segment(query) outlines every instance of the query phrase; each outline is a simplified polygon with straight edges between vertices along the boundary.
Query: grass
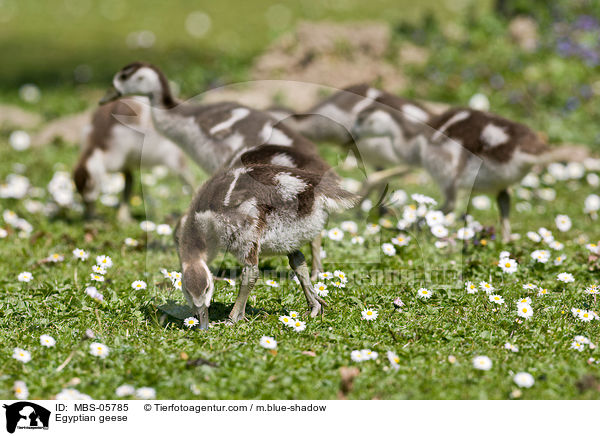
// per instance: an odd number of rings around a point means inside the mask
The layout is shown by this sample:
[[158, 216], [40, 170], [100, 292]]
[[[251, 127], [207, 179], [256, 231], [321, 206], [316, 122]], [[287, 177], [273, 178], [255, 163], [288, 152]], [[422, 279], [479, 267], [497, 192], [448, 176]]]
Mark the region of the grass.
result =
[[[327, 270], [343, 269], [351, 279], [345, 289], [330, 288], [325, 316], [316, 320], [301, 316], [309, 325], [299, 334], [281, 324], [277, 317], [293, 309], [303, 314], [306, 304], [299, 288], [286, 277], [289, 271], [283, 258], [270, 258], [261, 263], [268, 276], [277, 278], [280, 288], [271, 288], [260, 282], [252, 294], [249, 320], [233, 326], [218, 325], [206, 332], [186, 329], [175, 319], [164, 320], [156, 307], [172, 299], [184, 304], [183, 298], [159, 272], [160, 268], [178, 270], [178, 261], [170, 237], [151, 236], [148, 242], [137, 224], [123, 226], [115, 221], [115, 210], [103, 207], [104, 220], [85, 224], [75, 210], [53, 219], [27, 213], [22, 202], [3, 200], [3, 207], [27, 218], [34, 226], [33, 236], [22, 239], [13, 233], [0, 242], [2, 289], [0, 296], [0, 355], [0, 397], [11, 397], [14, 380], [26, 380], [33, 398], [49, 398], [70, 384], [94, 398], [114, 398], [115, 389], [122, 384], [155, 387], [159, 398], [239, 399], [244, 398], [336, 398], [340, 382], [339, 367], [356, 364], [361, 370], [349, 398], [415, 399], [420, 398], [507, 398], [515, 387], [509, 372], [528, 371], [537, 379], [534, 387], [523, 393], [523, 398], [599, 398], [596, 391], [579, 392], [575, 384], [584, 374], [598, 374], [598, 366], [587, 364], [587, 359], [598, 354], [589, 350], [580, 353], [568, 348], [575, 335], [583, 334], [597, 343], [600, 338], [599, 321], [584, 323], [572, 317], [570, 307], [599, 310], [581, 290], [598, 279], [598, 265], [588, 262], [587, 252], [578, 238], [600, 239], [599, 227], [581, 212], [584, 197], [594, 190], [581, 181], [554, 184], [558, 200], [549, 202], [533, 198], [531, 212], [515, 213], [515, 231], [522, 233], [543, 226], [553, 229], [557, 239], [565, 243], [566, 262], [562, 266], [534, 265], [528, 254], [541, 246], [525, 238], [505, 246], [499, 242], [440, 250], [433, 246], [434, 239], [426, 228], [410, 230], [413, 240], [394, 257], [381, 256], [380, 245], [398, 232], [384, 229], [380, 235], [368, 236], [364, 246], [352, 245], [347, 234], [342, 242], [326, 240]], [[25, 174], [35, 186], [45, 186], [58, 161], [67, 168], [76, 156], [72, 149], [49, 147], [35, 154], [10, 152], [1, 167], [5, 175], [14, 162], [26, 165]], [[187, 205], [187, 197], [177, 194], [181, 188], [171, 176], [143, 188], [147, 199], [151, 197], [158, 213], [157, 222], [168, 221]], [[109, 254], [116, 264], [106, 273], [107, 282], [95, 284], [106, 300], [99, 304], [84, 293], [96, 254]], [[464, 280], [492, 282], [507, 302], [495, 312], [485, 293], [467, 295], [462, 286]], [[225, 318], [237, 291], [219, 280], [210, 313], [213, 321]], [[86, 329], [93, 329], [99, 341], [111, 347], [110, 355], [103, 360], [89, 354], [89, 340], [81, 340]], [[497, 265], [498, 253], [507, 248], [521, 265], [515, 275], [502, 274]], [[516, 299], [528, 295], [532, 297], [535, 316], [521, 324], [516, 323]], [[355, 364], [350, 359], [351, 350], [365, 348], [379, 352], [379, 360]], [[553, 216], [567, 211], [575, 224], [565, 235], [554, 229]], [[488, 355], [494, 362], [490, 372], [476, 371], [470, 361], [477, 354]], [[237, 264], [228, 256], [214, 263], [215, 273], [236, 274]], [[262, 335], [274, 336], [279, 343], [276, 356], [257, 345]], [[521, 289], [524, 282], [533, 282], [552, 291], [542, 298]], [[25, 364], [10, 358], [14, 346], [30, 350], [33, 360]], [[386, 350], [394, 350], [400, 357], [399, 371], [387, 370]], [[435, 271], [446, 265], [462, 276], [428, 277], [422, 271]], [[495, 224], [495, 210], [476, 211], [474, 216], [484, 224]], [[380, 311], [376, 321], [361, 321], [360, 311], [367, 306]], [[562, 270], [573, 273], [577, 282], [563, 286], [555, 278]], [[424, 285], [435, 291], [431, 300], [418, 300], [415, 290]], [[82, 263], [70, 255], [75, 247], [87, 249], [91, 258]], [[50, 334], [58, 343], [49, 350], [39, 345], [39, 335]], [[409, 192], [436, 193], [433, 188], [409, 183], [402, 186]], [[65, 262], [38, 264], [53, 251], [65, 255]], [[19, 271], [32, 271], [35, 280], [26, 284], [15, 281]], [[217, 367], [187, 365], [199, 357], [215, 363]], [[147, 290], [131, 290], [131, 282], [140, 279], [148, 282]], [[125, 247], [124, 238], [133, 236], [143, 244], [137, 248]], [[406, 305], [402, 314], [396, 311], [391, 301], [400, 296]], [[506, 341], [520, 346], [518, 354], [502, 349]], [[366, 217], [351, 214], [363, 233]], [[75, 355], [62, 371], [55, 371], [73, 351]], [[332, 162], [337, 154], [329, 148], [325, 153]], [[139, 205], [135, 211], [141, 219], [145, 210]], [[159, 197], [165, 186], [169, 189], [168, 197]], [[456, 357], [457, 364], [447, 362], [450, 354]]]
[[[69, 385], [97, 399], [115, 398], [115, 389], [124, 383], [155, 388], [158, 398], [246, 399], [329, 399], [338, 397], [341, 366], [358, 366], [360, 370], [349, 399], [508, 399], [516, 388], [510, 372], [529, 371], [536, 379], [534, 387], [522, 391], [523, 399], [599, 399], [598, 390], [580, 390], [576, 383], [586, 375], [600, 376], [598, 363], [587, 363], [590, 356], [599, 359], [597, 349], [578, 352], [569, 348], [575, 334], [600, 343], [600, 322], [583, 323], [570, 314], [571, 307], [599, 310], [597, 303], [581, 289], [598, 281], [599, 262], [590, 257], [583, 241], [600, 240], [600, 225], [582, 212], [585, 197], [597, 190], [581, 178], [547, 185], [556, 191], [556, 200], [544, 201], [531, 188], [532, 200], [513, 198], [513, 227], [523, 238], [507, 246], [485, 235], [489, 243], [437, 249], [427, 227], [411, 229], [412, 243], [391, 257], [382, 256], [380, 246], [398, 233], [387, 229], [367, 238], [364, 246], [351, 245], [348, 233], [342, 242], [325, 240], [327, 270], [343, 269], [351, 279], [345, 289], [331, 289], [324, 318], [305, 319], [309, 327], [299, 334], [283, 326], [277, 318], [293, 309], [303, 314], [306, 304], [299, 288], [288, 277], [287, 262], [282, 258], [266, 258], [260, 264], [267, 277], [275, 277], [281, 286], [273, 289], [260, 280], [250, 299], [249, 321], [230, 326], [219, 324], [207, 332], [185, 329], [179, 321], [163, 317], [157, 307], [171, 300], [183, 303], [183, 298], [158, 271], [180, 269], [170, 237], [145, 236], [138, 224], [118, 224], [114, 208], [100, 207], [103, 219], [86, 224], [76, 210], [67, 210], [54, 217], [28, 212], [22, 200], [0, 199], [2, 211], [11, 209], [34, 225], [32, 234], [22, 239], [12, 232], [0, 244], [0, 397], [10, 398], [15, 380], [26, 380], [32, 398], [50, 398]], [[581, 97], [580, 87], [594, 83], [594, 70], [578, 59], [563, 57], [554, 52], [551, 26], [547, 21], [541, 31], [542, 48], [532, 55], [519, 51], [506, 36], [506, 22], [486, 15], [481, 21], [464, 23], [462, 37], [451, 39], [435, 26], [425, 29], [414, 26], [396, 27], [395, 44], [411, 39], [435, 53], [425, 65], [407, 67], [409, 96], [463, 104], [477, 91], [490, 96], [493, 110], [547, 132], [552, 142], [578, 141], [598, 150], [600, 139], [590, 121], [600, 115], [593, 98]], [[21, 79], [49, 78], [41, 83], [43, 99], [38, 105], [18, 101], [16, 71], [31, 70], [35, 57], [8, 70], [0, 99], [41, 113], [47, 120], [93, 104], [104, 85], [102, 79], [87, 85], [53, 84], [64, 72], [45, 72]], [[40, 202], [50, 200], [45, 188], [55, 171], [71, 169], [77, 157], [76, 146], [55, 143], [34, 151], [16, 152], [7, 145], [8, 130], [0, 135], [0, 180], [21, 169], [34, 186], [42, 188]], [[190, 202], [175, 177], [145, 174], [133, 207], [138, 221], [146, 218], [171, 224]], [[234, 53], [202, 65], [167, 65], [167, 70], [189, 95], [214, 79], [228, 81], [246, 74], [253, 52], [269, 38], [262, 35], [246, 53]], [[566, 262], [560, 266], [534, 264], [529, 253], [543, 246], [526, 239], [525, 233], [543, 226], [552, 230], [557, 239], [565, 244]], [[99, 304], [84, 293], [96, 254], [111, 255], [115, 265], [106, 273], [107, 281], [97, 285], [105, 300]], [[213, 320], [224, 319], [235, 298], [236, 290], [219, 280], [210, 313]], [[465, 280], [492, 282], [507, 302], [503, 307], [494, 307], [482, 292], [469, 296], [462, 287]], [[440, 198], [437, 188], [414, 175], [391, 186]], [[106, 360], [89, 355], [89, 339], [81, 339], [88, 328], [111, 350]], [[517, 324], [515, 299], [529, 295], [533, 300], [534, 318]], [[500, 251], [508, 250], [520, 265], [516, 275], [502, 274], [497, 264]], [[223, 256], [211, 266], [216, 275], [234, 275], [239, 269], [231, 256]], [[379, 352], [379, 360], [355, 363], [349, 358], [352, 350], [365, 348]], [[476, 219], [488, 227], [497, 223], [495, 206], [488, 210], [471, 210]], [[332, 219], [329, 229], [344, 219], [355, 219], [362, 234], [369, 219], [356, 211]], [[487, 372], [475, 370], [470, 361], [479, 353], [491, 357], [494, 366]], [[572, 218], [573, 228], [564, 234], [556, 230], [553, 217], [564, 212]], [[276, 355], [258, 346], [262, 335], [274, 336], [279, 343]], [[10, 357], [15, 346], [31, 351], [33, 360], [24, 364]], [[544, 298], [521, 288], [528, 281], [551, 290]], [[390, 349], [400, 356], [399, 371], [390, 370], [384, 353]], [[323, 156], [337, 165], [339, 149], [322, 144]], [[380, 311], [376, 321], [361, 321], [360, 313], [366, 306]], [[435, 291], [431, 300], [418, 300], [415, 290], [424, 285]], [[91, 253], [87, 262], [76, 261], [70, 253], [76, 246]], [[65, 255], [65, 261], [57, 264], [39, 262], [54, 251]], [[39, 345], [40, 334], [51, 334], [57, 341], [54, 349]], [[576, 282], [564, 285], [555, 279], [563, 270], [573, 274]], [[83, 60], [77, 56], [54, 61], [54, 66], [75, 65]], [[20, 284], [16, 278], [21, 271], [31, 271], [35, 280]], [[148, 282], [147, 290], [131, 290], [134, 279]], [[133, 236], [141, 243], [138, 248], [125, 247], [124, 239]], [[400, 314], [391, 302], [398, 296], [407, 304]], [[502, 348], [507, 341], [519, 346], [518, 354]], [[107, 48], [89, 48], [105, 61]], [[218, 366], [189, 364], [199, 357]], [[135, 54], [115, 54], [114, 64]], [[13, 24], [2, 29], [8, 35], [18, 33]], [[160, 46], [152, 54], [163, 60]], [[356, 172], [340, 170], [345, 176], [357, 176]], [[101, 77], [112, 74], [108, 64]], [[35, 34], [24, 26], [22, 35]], [[119, 39], [129, 30], [123, 27]], [[71, 356], [67, 365], [56, 371]]]

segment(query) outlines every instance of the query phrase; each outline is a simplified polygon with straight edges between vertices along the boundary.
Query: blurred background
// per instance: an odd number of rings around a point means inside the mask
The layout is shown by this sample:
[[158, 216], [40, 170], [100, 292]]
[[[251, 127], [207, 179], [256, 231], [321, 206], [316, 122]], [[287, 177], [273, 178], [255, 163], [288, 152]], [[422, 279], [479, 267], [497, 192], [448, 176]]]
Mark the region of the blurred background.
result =
[[[600, 2], [593, 0], [528, 1], [522, 0], [378, 0], [224, 1], [173, 0], [167, 3], [155, 0], [0, 0], [0, 102], [3, 106], [0, 124], [5, 133], [17, 127], [39, 132], [45, 122], [92, 107], [116, 71], [133, 60], [148, 60], [163, 68], [182, 96], [191, 96], [214, 87], [247, 80], [276, 78], [310, 81], [331, 86], [343, 86], [365, 80], [405, 96], [450, 104], [472, 104], [524, 122], [547, 135], [552, 142], [577, 142], [599, 147], [600, 135], [596, 126], [600, 107], [594, 100], [600, 91], [598, 68], [600, 61]], [[15, 106], [36, 116], [23, 123], [9, 113]], [[293, 106], [293, 96], [283, 96], [279, 99]]]

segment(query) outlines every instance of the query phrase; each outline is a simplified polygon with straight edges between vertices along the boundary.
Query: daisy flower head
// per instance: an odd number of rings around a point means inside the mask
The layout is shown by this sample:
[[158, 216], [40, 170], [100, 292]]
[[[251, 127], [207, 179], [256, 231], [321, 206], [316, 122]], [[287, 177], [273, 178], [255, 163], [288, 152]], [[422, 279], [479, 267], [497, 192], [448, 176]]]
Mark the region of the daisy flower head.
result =
[[143, 289], [141, 290], [146, 289], [147, 285], [145, 282], [146, 281], [139, 280], [135, 280], [131, 285], [132, 289], [136, 290]]
[[551, 231], [543, 227], [542, 227], [538, 229], [538, 233], [546, 243], [548, 243], [554, 240], [554, 238]]
[[480, 289], [484, 291], [488, 294], [491, 294], [495, 289], [490, 283], [483, 281], [479, 283]]
[[457, 230], [457, 238], [463, 240], [469, 240], [473, 238], [475, 234], [474, 230], [469, 227], [464, 227]]
[[555, 266], [559, 266], [560, 265], [566, 260], [566, 256], [563, 254], [562, 254], [554, 258], [553, 262]]
[[331, 282], [331, 283], [334, 287], [341, 288], [345, 288], [346, 284], [346, 282], [341, 280], [342, 279], [336, 279]]
[[541, 263], [547, 263], [550, 258], [550, 252], [546, 250], [535, 250], [535, 251], [531, 253], [531, 256], [536, 262]]
[[156, 391], [154, 388], [148, 387], [140, 387], [142, 388], [138, 388], [135, 392], [135, 397], [139, 399], [146, 400], [154, 399], [156, 396]]
[[387, 351], [386, 354], [387, 357], [393, 370], [397, 370], [400, 368], [399, 364], [400, 360], [398, 355], [392, 351]]
[[353, 350], [351, 353], [351, 360], [355, 362], [361, 362], [365, 360], [367, 360], [363, 354], [361, 350]]
[[327, 296], [329, 291], [328, 291], [327, 287], [324, 283], [320, 282], [319, 282], [314, 285], [314, 288], [318, 296], [324, 297]]
[[543, 239], [542, 238], [538, 233], [532, 231], [528, 231], [526, 235], [528, 238], [534, 242], [539, 242]]
[[390, 219], [383, 217], [381, 218], [380, 218], [378, 222], [380, 226], [384, 228], [388, 228], [388, 229], [393, 227], [393, 223]]
[[346, 283], [348, 280], [344, 272], [340, 270], [335, 270], [333, 276], [339, 278], [342, 282]]
[[594, 254], [599, 255], [600, 253], [600, 244], [592, 243], [588, 243], [590, 244], [586, 244], [586, 248], [591, 252]]
[[140, 222], [140, 229], [146, 232], [151, 232], [155, 230], [156, 229], [156, 225], [154, 222], [146, 220]]
[[571, 219], [566, 215], [558, 215], [555, 219], [555, 223], [558, 230], [562, 232], [566, 232], [571, 229], [572, 225]]
[[445, 222], [445, 218], [444, 214], [440, 211], [436, 210], [431, 210], [426, 213], [425, 218], [426, 221], [428, 226], [431, 227], [438, 225], [443, 225]]
[[401, 308], [401, 307], [405, 306], [405, 305], [401, 299], [402, 298], [398, 297], [393, 300], [394, 307], [395, 305], [397, 308]]
[[523, 287], [524, 290], [533, 290], [537, 289], [537, 285], [530, 283], [526, 283], [528, 284], [524, 284]]
[[51, 262], [56, 263], [61, 262], [64, 260], [64, 256], [58, 253], [51, 253], [47, 258], [48, 261]]
[[105, 268], [109, 268], [113, 266], [113, 263], [112, 259], [108, 256], [104, 255], [100, 255], [96, 257], [96, 264], [100, 266]]
[[519, 350], [519, 348], [517, 346], [507, 342], [507, 343], [504, 344], [504, 348], [511, 351], [512, 352], [518, 352]]
[[290, 311], [289, 314], [290, 317], [294, 319], [298, 319], [299, 316], [298, 312], [294, 311]]
[[584, 350], [585, 348], [585, 344], [582, 343], [575, 340], [571, 343], [570, 348], [570, 349], [574, 349], [580, 352]]
[[447, 228], [442, 225], [436, 225], [432, 227], [431, 228], [431, 232], [435, 237], [439, 238], [443, 238], [447, 237], [449, 232]]
[[135, 394], [135, 389], [132, 385], [125, 384], [116, 388], [115, 393], [117, 397], [122, 397], [131, 396]]
[[376, 360], [378, 357], [378, 353], [369, 349], [363, 349], [361, 351], [364, 360]]
[[430, 197], [417, 193], [411, 195], [412, 199], [419, 204], [430, 205], [436, 205], [437, 201]]
[[266, 336], [262, 336], [259, 342], [260, 346], [267, 349], [275, 349], [277, 346], [277, 341], [272, 337]]
[[556, 251], [559, 251], [563, 249], [564, 248], [564, 244], [558, 241], [555, 240], [551, 242], [548, 245], [550, 248]]
[[110, 350], [109, 347], [101, 343], [95, 342], [91, 344], [90, 345], [90, 353], [94, 356], [99, 357], [102, 359], [106, 358], [108, 355]]
[[510, 252], [506, 251], [501, 251], [499, 255], [499, 260], [505, 259], [506, 258], [510, 258]]
[[531, 318], [533, 315], [533, 311], [532, 307], [528, 304], [519, 304], [517, 307], [518, 316], [522, 318], [527, 319]]
[[292, 324], [293, 329], [297, 332], [300, 332], [306, 329], [306, 323], [304, 322], [299, 320], [295, 320]]
[[558, 274], [557, 279], [562, 282], [565, 283], [569, 283], [574, 282], [574, 278], [572, 274], [570, 273], [563, 272], [563, 273]]
[[235, 280], [228, 278], [224, 278], [223, 280], [230, 285], [230, 286], [235, 287], [236, 282], [235, 281]]
[[24, 400], [28, 398], [29, 394], [29, 392], [26, 384], [24, 381], [18, 380], [13, 385], [13, 390], [15, 394], [15, 397], [20, 400]]
[[504, 300], [502, 296], [495, 294], [494, 295], [490, 295], [489, 298], [490, 302], [492, 302], [499, 305], [504, 304]]
[[279, 283], [274, 280], [270, 279], [265, 282], [266, 285], [272, 287], [279, 287]]
[[505, 258], [500, 260], [499, 265], [503, 272], [510, 274], [512, 274], [517, 271], [518, 265], [515, 259]]
[[419, 288], [417, 291], [418, 298], [427, 299], [431, 298], [432, 294], [432, 291], [426, 288]]
[[42, 346], [49, 347], [54, 347], [56, 343], [55, 339], [51, 336], [46, 334], [44, 334], [40, 336], [40, 343]]
[[389, 243], [383, 243], [382, 246], [382, 250], [384, 254], [388, 256], [392, 256], [396, 254], [396, 250], [393, 244]]
[[75, 258], [81, 260], [81, 261], [85, 261], [89, 256], [89, 255], [86, 251], [82, 249], [77, 248], [72, 251]]
[[595, 295], [600, 293], [600, 286], [597, 284], [593, 284], [584, 289], [584, 293], [591, 295]]
[[103, 299], [103, 295], [97, 291], [97, 290], [94, 286], [90, 286], [85, 289], [86, 294], [92, 298], [98, 301], [102, 301]]
[[411, 238], [408, 236], [401, 234], [391, 240], [392, 244], [393, 244], [400, 247], [407, 246], [410, 242]]
[[341, 224], [341, 230], [349, 233], [354, 234], [358, 233], [358, 225], [353, 221], [343, 221]]
[[373, 309], [367, 308], [368, 309], [364, 309], [361, 313], [362, 317], [362, 319], [369, 321], [377, 319], [378, 315], [378, 313], [377, 311]]
[[136, 247], [140, 244], [139, 243], [137, 240], [130, 237], [127, 237], [124, 242], [126, 246], [132, 247]]
[[351, 239], [351, 243], [354, 245], [359, 244], [357, 245], [361, 245], [364, 244], [365, 238], [361, 236], [353, 236]]
[[368, 223], [365, 228], [365, 234], [368, 235], [372, 235], [376, 234], [380, 231], [380, 227], [378, 224], [372, 223]]
[[477, 369], [485, 371], [490, 370], [492, 366], [492, 362], [490, 358], [486, 356], [476, 356], [473, 360], [472, 362], [475, 369]]
[[578, 318], [583, 311], [582, 309], [576, 308], [572, 308], [571, 311], [572, 315], [577, 318]]
[[170, 225], [166, 224], [161, 224], [156, 227], [156, 233], [161, 236], [168, 236], [172, 234], [172, 229]]
[[518, 386], [522, 388], [529, 388], [533, 386], [535, 381], [533, 376], [530, 374], [526, 372], [518, 372], [513, 378], [513, 380], [517, 385]]
[[23, 349], [16, 347], [18, 348], [14, 348], [12, 357], [17, 360], [22, 362], [25, 363], [29, 362], [31, 359], [31, 355], [29, 351]]
[[586, 322], [592, 321], [595, 317], [594, 313], [590, 311], [581, 311], [578, 316], [579, 319]]
[[540, 296], [544, 296], [548, 294], [548, 292], [549, 292], [547, 288], [539, 288], [537, 295]]
[[98, 265], [94, 265], [93, 267], [92, 265], [92, 270], [94, 273], [102, 275], [106, 274], [107, 271], [105, 267]]
[[329, 239], [335, 241], [340, 241], [342, 240], [344, 236], [344, 232], [340, 229], [336, 227], [337, 228], [330, 229], [327, 234]]
[[326, 271], [318, 274], [319, 279], [322, 280], [332, 279], [333, 278], [333, 274], [330, 272]]
[[29, 282], [33, 280], [33, 275], [29, 272], [25, 271], [20, 273], [17, 278], [19, 282], [25, 282], [25, 283]]
[[524, 304], [529, 305], [533, 302], [532, 301], [530, 297], [524, 297], [516, 301], [517, 305], [521, 305]]
[[477, 287], [473, 282], [469, 281], [468, 280], [465, 284], [465, 288], [468, 294], [474, 294], [478, 292], [478, 288]]
[[279, 317], [279, 320], [285, 325], [289, 327], [292, 327], [294, 323], [294, 321], [291, 317], [286, 315], [283, 315]]
[[191, 329], [192, 328], [198, 324], [200, 322], [194, 317], [189, 317], [184, 319], [183, 323], [186, 327]]
[[104, 276], [100, 274], [91, 273], [90, 275], [90, 279], [93, 281], [102, 282], [105, 280]]
[[173, 287], [177, 290], [182, 290], [182, 282], [181, 278], [174, 278], [172, 281]]

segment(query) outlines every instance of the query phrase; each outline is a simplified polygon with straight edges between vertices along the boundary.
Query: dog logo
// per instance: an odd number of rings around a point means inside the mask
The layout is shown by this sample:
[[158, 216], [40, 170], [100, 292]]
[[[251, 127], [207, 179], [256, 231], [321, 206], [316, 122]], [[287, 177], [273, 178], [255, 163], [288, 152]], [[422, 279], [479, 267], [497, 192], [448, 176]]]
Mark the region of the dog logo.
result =
[[45, 408], [34, 403], [25, 401], [21, 401], [8, 405], [2, 405], [6, 410], [6, 428], [9, 433], [14, 433], [17, 428], [22, 429], [48, 429], [51, 412]]

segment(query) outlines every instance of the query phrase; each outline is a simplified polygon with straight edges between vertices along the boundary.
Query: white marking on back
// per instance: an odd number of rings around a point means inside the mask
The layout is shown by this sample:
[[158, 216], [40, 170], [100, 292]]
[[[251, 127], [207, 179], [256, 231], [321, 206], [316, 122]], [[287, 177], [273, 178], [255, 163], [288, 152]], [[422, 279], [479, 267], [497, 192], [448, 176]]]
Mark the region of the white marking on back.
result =
[[414, 105], [410, 104], [404, 104], [402, 107], [402, 111], [405, 117], [414, 122], [419, 122], [423, 123], [429, 121], [429, 115], [425, 111], [418, 107]]
[[366, 94], [366, 97], [360, 101], [356, 104], [354, 106], [351, 111], [353, 114], [357, 114], [364, 110], [367, 107], [373, 103], [373, 102], [381, 93], [378, 89], [369, 88]]
[[505, 132], [504, 128], [498, 126], [490, 123], [482, 130], [481, 135], [481, 139], [491, 147], [495, 147], [506, 142], [509, 138], [509, 135]]
[[463, 120], [467, 119], [470, 115], [470, 111], [460, 111], [454, 115], [449, 119], [433, 134], [432, 139], [433, 141], [440, 139], [444, 135], [446, 130], [452, 125]]
[[230, 118], [222, 122], [217, 124], [210, 129], [209, 134], [213, 135], [220, 131], [228, 129], [232, 127], [236, 123], [241, 120], [245, 118], [250, 114], [250, 110], [246, 108], [236, 108], [231, 111]]
[[288, 146], [292, 145], [293, 139], [288, 136], [282, 131], [277, 128], [274, 128], [272, 122], [267, 122], [262, 128], [260, 133], [260, 137], [264, 143], [273, 145]]
[[295, 168], [296, 166], [293, 161], [290, 157], [282, 153], [279, 153], [274, 156], [273, 156], [271, 160], [271, 164], [276, 165]]
[[307, 184], [302, 180], [288, 173], [280, 173], [275, 176], [275, 179], [280, 187], [278, 191], [284, 200], [291, 200], [306, 188]]
[[231, 195], [241, 174], [243, 174], [247, 172], [247, 168], [238, 168], [233, 171], [233, 179], [227, 192], [225, 196], [223, 204], [224, 206], [228, 206], [229, 204]]

